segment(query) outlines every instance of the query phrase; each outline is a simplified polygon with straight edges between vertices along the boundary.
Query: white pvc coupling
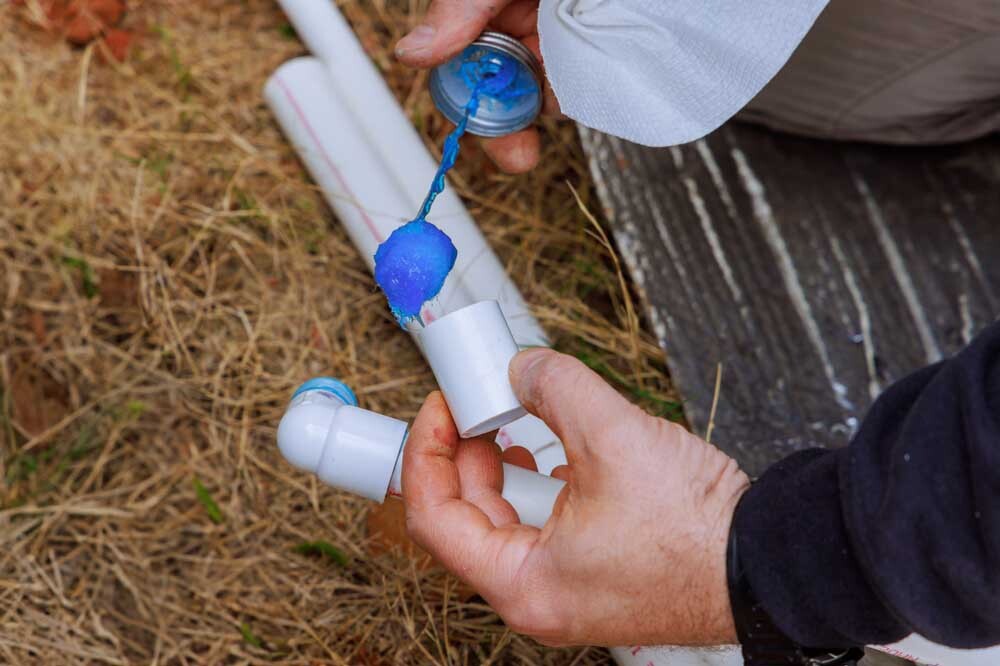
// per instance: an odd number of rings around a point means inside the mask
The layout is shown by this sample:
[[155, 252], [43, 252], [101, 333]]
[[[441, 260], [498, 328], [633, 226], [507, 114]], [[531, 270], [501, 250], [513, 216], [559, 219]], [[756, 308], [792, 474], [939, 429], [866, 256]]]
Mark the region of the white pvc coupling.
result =
[[336, 395], [322, 390], [307, 390], [293, 398], [278, 427], [278, 446], [285, 458], [297, 468], [317, 475], [325, 484], [360, 495], [379, 502], [384, 501], [406, 436], [407, 426], [405, 422], [349, 405]]
[[519, 350], [498, 303], [494, 301], [482, 301], [453, 312], [435, 321], [418, 333], [418, 340], [443, 393], [462, 438], [477, 436], [499, 428], [527, 414], [514, 393], [509, 381], [508, 367]]

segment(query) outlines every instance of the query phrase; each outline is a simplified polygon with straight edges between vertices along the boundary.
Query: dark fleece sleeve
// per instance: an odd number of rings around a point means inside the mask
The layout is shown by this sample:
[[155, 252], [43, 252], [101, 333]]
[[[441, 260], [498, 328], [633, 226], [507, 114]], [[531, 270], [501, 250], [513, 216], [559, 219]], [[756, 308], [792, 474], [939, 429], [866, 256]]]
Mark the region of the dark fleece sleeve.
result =
[[876, 401], [849, 447], [837, 450], [812, 449], [795, 454], [773, 466], [751, 487], [737, 507], [732, 534], [737, 541], [743, 568], [758, 602], [783, 632], [802, 645], [827, 647], [891, 643], [914, 631], [937, 643], [964, 649], [1000, 645], [1000, 323], [995, 323], [955, 357], [922, 370], [894, 384]]

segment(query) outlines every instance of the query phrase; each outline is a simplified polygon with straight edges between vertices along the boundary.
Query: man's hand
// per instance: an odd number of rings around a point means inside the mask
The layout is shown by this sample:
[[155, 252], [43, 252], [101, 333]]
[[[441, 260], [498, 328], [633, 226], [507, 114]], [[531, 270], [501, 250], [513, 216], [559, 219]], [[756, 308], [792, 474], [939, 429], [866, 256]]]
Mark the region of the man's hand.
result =
[[[541, 60], [537, 30], [538, 0], [434, 0], [422, 24], [413, 30], [397, 44], [396, 54], [400, 61], [411, 66], [429, 68], [442, 63], [459, 53], [489, 27], [519, 39]], [[537, 129], [529, 128], [513, 134], [497, 138], [483, 140], [484, 149], [500, 168], [511, 173], [527, 172], [536, 165], [540, 156], [540, 141]], [[546, 81], [544, 89], [543, 113], [558, 114], [558, 105], [551, 89]]]
[[[649, 416], [626, 400], [575, 358], [538, 348], [519, 354], [510, 365], [511, 382], [521, 402], [550, 426], [565, 444], [569, 465], [553, 474], [568, 481], [547, 524], [541, 530], [519, 524], [514, 510], [501, 496], [503, 468], [497, 446], [488, 437], [460, 441], [443, 396], [436, 392], [429, 397], [414, 424], [404, 452], [403, 492], [410, 536], [451, 571], [475, 588], [513, 629], [549, 644], [595, 644], [611, 646], [637, 644], [706, 645], [736, 643], [726, 583], [725, 555], [732, 513], [749, 480], [732, 459], [675, 424]], [[504, 455], [508, 462], [532, 463], [526, 451], [510, 448]]]

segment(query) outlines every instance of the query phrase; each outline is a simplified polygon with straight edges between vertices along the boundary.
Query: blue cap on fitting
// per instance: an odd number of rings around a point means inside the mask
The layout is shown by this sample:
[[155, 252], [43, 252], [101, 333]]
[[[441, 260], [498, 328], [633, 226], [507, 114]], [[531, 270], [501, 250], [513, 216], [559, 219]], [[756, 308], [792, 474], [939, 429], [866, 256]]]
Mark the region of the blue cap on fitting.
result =
[[313, 390], [321, 390], [332, 394], [341, 400], [347, 405], [354, 406], [358, 406], [358, 401], [355, 394], [346, 384], [339, 380], [329, 377], [316, 377], [305, 382], [296, 389], [292, 396], [293, 399], [302, 393]]
[[541, 67], [535, 55], [519, 41], [501, 33], [484, 32], [478, 39], [451, 60], [435, 68], [431, 73], [429, 86], [433, 101], [439, 110], [457, 126], [464, 117], [474, 89], [478, 88], [480, 92], [478, 108], [468, 121], [467, 132], [480, 136], [495, 137], [509, 134], [529, 126], [540, 112], [542, 104], [541, 83]]

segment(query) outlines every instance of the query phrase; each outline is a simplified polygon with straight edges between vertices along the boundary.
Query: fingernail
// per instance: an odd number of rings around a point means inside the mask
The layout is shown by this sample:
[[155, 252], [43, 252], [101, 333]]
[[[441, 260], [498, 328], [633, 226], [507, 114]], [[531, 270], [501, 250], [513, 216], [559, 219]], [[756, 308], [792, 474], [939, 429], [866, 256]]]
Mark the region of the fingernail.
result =
[[436, 31], [434, 27], [429, 25], [419, 25], [397, 43], [395, 50], [395, 54], [397, 58], [407, 57], [411, 57], [429, 49], [432, 43]]
[[509, 368], [509, 374], [512, 384], [518, 384], [524, 378], [529, 375], [533, 367], [543, 359], [552, 350], [542, 347], [527, 349], [518, 353], [511, 361]]

